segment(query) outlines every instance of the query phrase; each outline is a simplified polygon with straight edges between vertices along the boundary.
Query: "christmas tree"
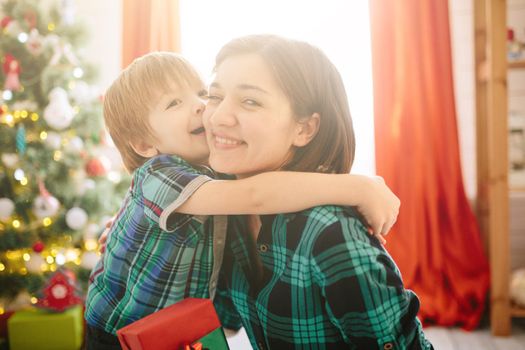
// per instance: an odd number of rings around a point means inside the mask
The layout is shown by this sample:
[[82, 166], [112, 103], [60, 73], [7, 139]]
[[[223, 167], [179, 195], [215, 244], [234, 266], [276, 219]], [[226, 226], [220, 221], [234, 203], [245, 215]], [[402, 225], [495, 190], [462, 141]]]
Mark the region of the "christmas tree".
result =
[[85, 31], [75, 20], [73, 1], [63, 0], [55, 4], [26, 0], [3, 0], [0, 15], [1, 22], [0, 55], [2, 62], [0, 77], [0, 248], [0, 298], [7, 300], [26, 290], [32, 297], [32, 302], [37, 303], [36, 296], [48, 276], [62, 266], [74, 269], [80, 282], [85, 281], [98, 257], [97, 236], [103, 229], [108, 217], [114, 214], [128, 185], [128, 178], [122, 179], [120, 172], [111, 171], [104, 150], [107, 141], [102, 123], [101, 94], [91, 83], [96, 77], [96, 70], [87, 64], [82, 57], [82, 43], [86, 40]]

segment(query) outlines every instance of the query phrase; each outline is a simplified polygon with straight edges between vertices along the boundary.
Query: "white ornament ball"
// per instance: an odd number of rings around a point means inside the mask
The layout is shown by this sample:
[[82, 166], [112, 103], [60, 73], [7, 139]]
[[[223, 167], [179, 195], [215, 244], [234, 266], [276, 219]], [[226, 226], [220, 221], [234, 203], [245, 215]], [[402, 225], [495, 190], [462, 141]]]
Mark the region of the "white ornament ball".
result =
[[51, 131], [49, 133], [48, 131], [47, 137], [45, 141], [45, 144], [49, 146], [51, 149], [56, 150], [60, 148], [62, 140], [61, 136], [58, 133]]
[[14, 153], [4, 153], [1, 158], [3, 163], [9, 168], [12, 168], [18, 163], [19, 159], [18, 155]]
[[77, 153], [83, 150], [84, 146], [84, 143], [80, 137], [76, 136], [70, 139], [68, 144], [67, 149], [72, 152], [77, 152]]
[[511, 278], [510, 295], [514, 302], [520, 306], [525, 307], [525, 268], [519, 269], [513, 272]]
[[44, 118], [48, 125], [53, 128], [57, 130], [61, 130], [66, 128], [70, 126], [72, 121], [74, 117], [74, 111], [72, 107], [69, 102], [67, 94], [65, 90], [59, 87], [55, 87], [49, 94], [49, 102], [48, 106], [44, 109]]
[[8, 220], [11, 216], [15, 208], [14, 202], [10, 199], [8, 198], [0, 198], [0, 220]]
[[30, 253], [30, 259], [27, 261], [25, 261], [25, 266], [29, 272], [37, 273], [41, 273], [42, 272], [41, 267], [42, 269], [42, 265], [46, 264], [46, 263], [42, 256], [38, 253]]
[[86, 225], [88, 218], [88, 216], [85, 210], [81, 208], [77, 207], [72, 207], [66, 214], [66, 223], [70, 228], [74, 230], [78, 230], [82, 228]]
[[86, 82], [82, 81], [76, 81], [75, 85], [71, 91], [70, 90], [70, 95], [77, 104], [85, 104], [91, 102], [95, 97], [90, 87]]
[[35, 198], [33, 205], [33, 212], [37, 218], [42, 219], [46, 217], [51, 217], [57, 214], [60, 206], [59, 202], [56, 198], [51, 195], [45, 196], [40, 195]]
[[90, 270], [94, 268], [99, 260], [100, 260], [100, 255], [97, 253], [93, 251], [87, 251], [83, 253], [80, 265], [85, 268]]

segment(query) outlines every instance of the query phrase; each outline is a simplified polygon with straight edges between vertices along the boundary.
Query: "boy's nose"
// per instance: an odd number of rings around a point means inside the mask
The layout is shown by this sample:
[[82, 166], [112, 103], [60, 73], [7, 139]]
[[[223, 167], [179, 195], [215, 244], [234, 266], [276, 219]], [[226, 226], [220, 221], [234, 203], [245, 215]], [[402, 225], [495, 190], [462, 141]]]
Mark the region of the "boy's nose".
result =
[[203, 112], [205, 108], [205, 107], [204, 103], [203, 103], [199, 101], [199, 102], [196, 103], [194, 107], [194, 113], [197, 115], [201, 115]]

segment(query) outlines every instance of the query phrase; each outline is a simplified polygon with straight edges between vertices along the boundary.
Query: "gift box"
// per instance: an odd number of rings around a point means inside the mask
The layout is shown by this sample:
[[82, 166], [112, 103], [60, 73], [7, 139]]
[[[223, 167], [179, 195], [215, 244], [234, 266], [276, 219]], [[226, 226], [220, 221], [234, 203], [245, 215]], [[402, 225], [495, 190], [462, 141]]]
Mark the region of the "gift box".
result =
[[6, 338], [7, 336], [7, 324], [8, 320], [14, 313], [14, 311], [8, 311], [1, 314], [0, 315], [0, 339]]
[[188, 298], [145, 317], [117, 331], [117, 335], [123, 349], [128, 350], [178, 350], [198, 348], [200, 343], [202, 349], [217, 350], [229, 350], [220, 322], [210, 299]]
[[10, 350], [25, 350], [29, 349], [50, 350], [77, 350], [81, 347], [83, 336], [83, 317], [82, 306], [78, 305], [60, 313], [55, 313], [39, 309], [32, 309], [17, 311], [8, 321], [8, 337], [10, 346]]

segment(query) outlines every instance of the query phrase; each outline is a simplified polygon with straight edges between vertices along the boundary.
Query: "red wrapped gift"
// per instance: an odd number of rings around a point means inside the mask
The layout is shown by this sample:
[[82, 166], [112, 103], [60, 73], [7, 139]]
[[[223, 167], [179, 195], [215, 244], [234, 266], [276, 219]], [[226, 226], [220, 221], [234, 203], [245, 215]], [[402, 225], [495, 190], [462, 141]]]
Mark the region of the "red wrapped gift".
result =
[[8, 311], [1, 314], [0, 315], [0, 339], [5, 338], [7, 338], [7, 324], [8, 320], [14, 313], [14, 311]]
[[212, 301], [208, 299], [188, 298], [145, 317], [133, 323], [118, 330], [117, 333], [121, 346], [126, 350], [169, 350], [182, 349], [215, 330], [221, 327], [220, 322], [214, 308]]

